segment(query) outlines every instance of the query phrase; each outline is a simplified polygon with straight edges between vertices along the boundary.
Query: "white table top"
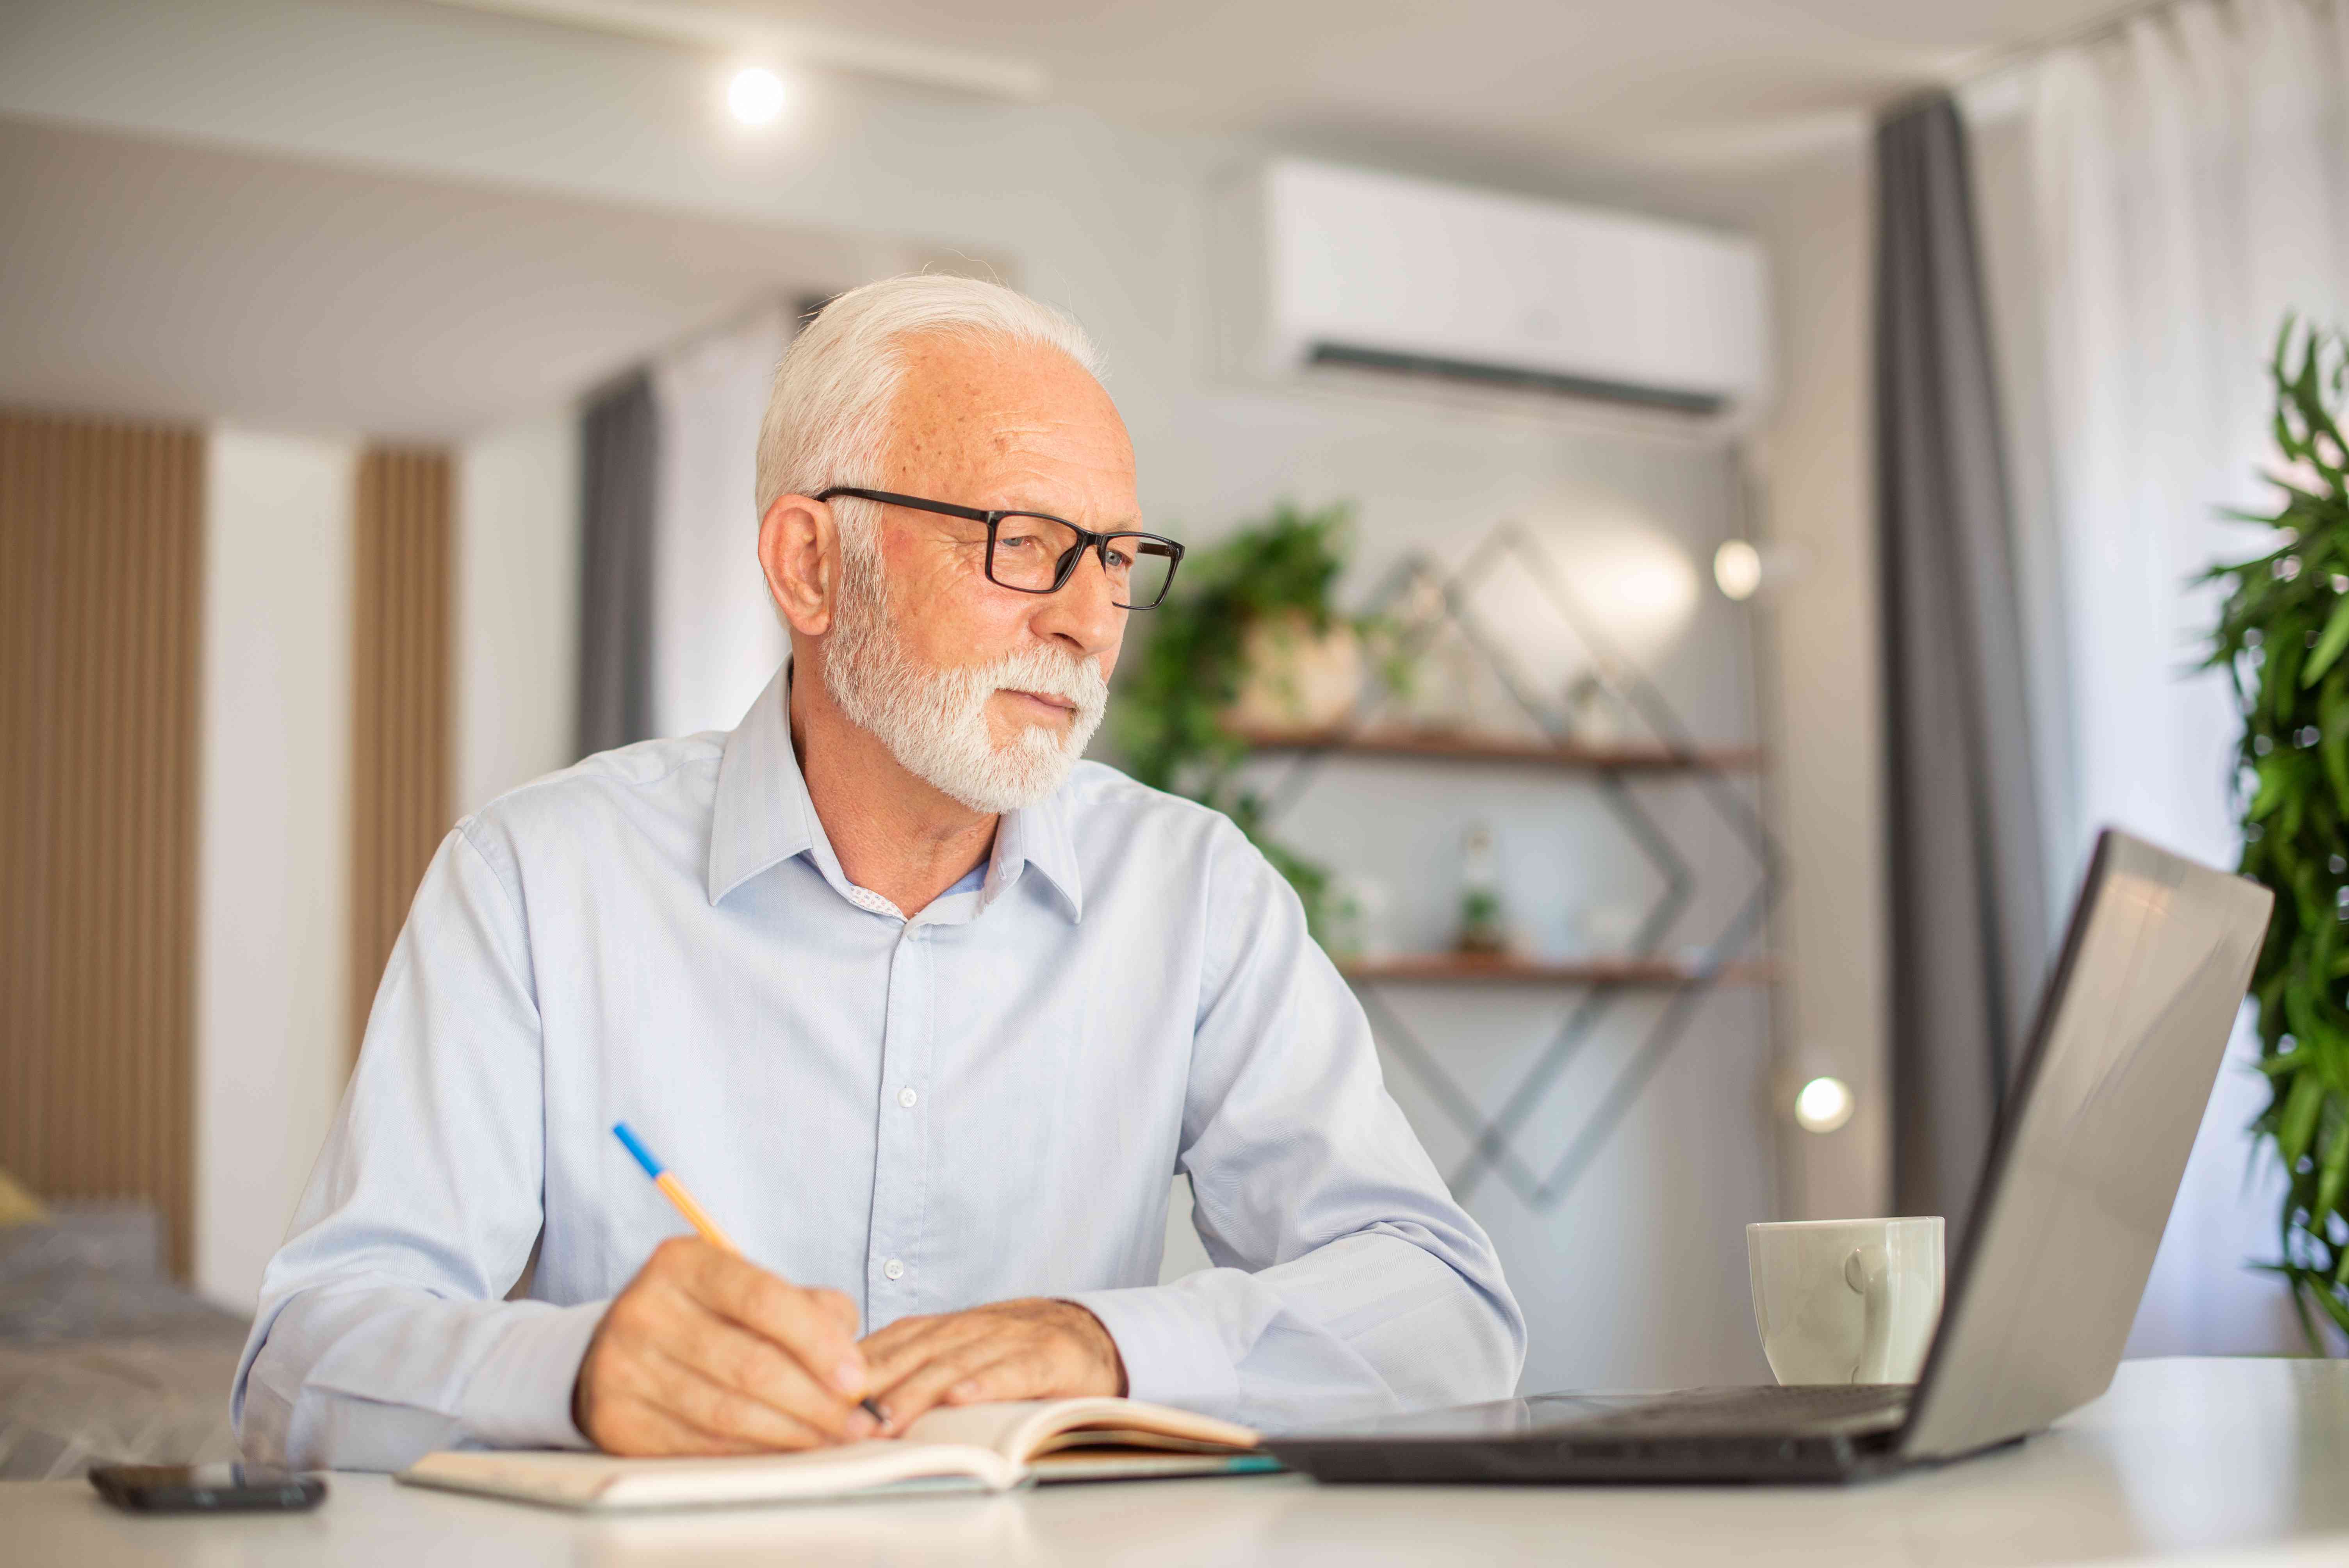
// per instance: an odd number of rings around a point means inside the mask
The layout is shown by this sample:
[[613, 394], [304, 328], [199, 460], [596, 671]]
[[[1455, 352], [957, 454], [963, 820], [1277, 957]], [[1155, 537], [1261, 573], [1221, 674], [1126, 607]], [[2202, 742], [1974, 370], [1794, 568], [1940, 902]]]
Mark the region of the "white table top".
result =
[[82, 1481], [0, 1483], [0, 1561], [88, 1568], [133, 1563], [353, 1564], [359, 1568], [460, 1568], [460, 1564], [761, 1563], [1266, 1563], [1283, 1567], [1433, 1561], [1778, 1564], [2023, 1564], [2178, 1559], [2266, 1563], [2349, 1563], [2349, 1364], [2277, 1360], [2171, 1360], [2125, 1364], [2110, 1394], [2027, 1444], [1962, 1463], [1848, 1488], [1529, 1488], [1323, 1487], [1294, 1476], [1055, 1487], [995, 1498], [961, 1495], [601, 1519], [396, 1486], [382, 1476], [334, 1476], [326, 1503], [311, 1514], [137, 1518], [112, 1511]]

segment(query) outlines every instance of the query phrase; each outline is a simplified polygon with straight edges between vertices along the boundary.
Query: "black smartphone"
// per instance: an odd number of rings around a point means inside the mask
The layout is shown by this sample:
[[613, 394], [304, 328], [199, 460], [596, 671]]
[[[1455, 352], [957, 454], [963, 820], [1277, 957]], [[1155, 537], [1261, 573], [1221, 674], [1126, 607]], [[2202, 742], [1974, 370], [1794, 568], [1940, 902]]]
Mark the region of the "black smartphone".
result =
[[119, 1508], [140, 1512], [197, 1512], [239, 1511], [300, 1511], [316, 1507], [327, 1493], [324, 1479], [266, 1466], [230, 1462], [191, 1466], [113, 1465], [92, 1467], [88, 1480], [101, 1496]]

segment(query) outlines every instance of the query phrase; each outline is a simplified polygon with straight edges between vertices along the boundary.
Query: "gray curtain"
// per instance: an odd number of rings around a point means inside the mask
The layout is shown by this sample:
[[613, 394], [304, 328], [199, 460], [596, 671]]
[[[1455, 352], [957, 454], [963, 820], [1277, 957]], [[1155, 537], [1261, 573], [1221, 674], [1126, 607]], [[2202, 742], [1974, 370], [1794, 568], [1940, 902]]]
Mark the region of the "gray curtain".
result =
[[650, 377], [640, 371], [595, 397], [582, 414], [582, 540], [576, 738], [581, 756], [626, 744], [650, 735], [651, 581], [657, 454], [657, 420]]
[[1897, 1212], [1947, 1215], [1952, 1245], [1963, 1235], [1984, 1156], [2015, 1068], [2049, 952], [2006, 479], [1961, 119], [1948, 95], [1937, 94], [1895, 109], [1877, 130], [1876, 391], [1878, 490], [1886, 705], [1894, 1197]]

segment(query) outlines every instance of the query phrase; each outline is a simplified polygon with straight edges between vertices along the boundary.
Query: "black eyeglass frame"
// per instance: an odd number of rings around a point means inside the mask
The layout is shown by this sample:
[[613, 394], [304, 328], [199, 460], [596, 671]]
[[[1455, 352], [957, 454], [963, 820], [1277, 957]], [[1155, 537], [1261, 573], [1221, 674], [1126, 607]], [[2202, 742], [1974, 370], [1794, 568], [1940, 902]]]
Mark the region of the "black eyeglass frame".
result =
[[[1167, 576], [1157, 595], [1147, 604], [1119, 603], [1117, 607], [1136, 610], [1153, 609], [1164, 603], [1185, 551], [1183, 543], [1163, 536], [1134, 531], [1097, 532], [1050, 514], [1009, 509], [982, 510], [882, 490], [853, 487], [830, 487], [811, 498], [824, 502], [844, 496], [980, 522], [988, 528], [988, 544], [984, 572], [988, 581], [1013, 592], [1041, 595], [1055, 593], [1066, 585], [1086, 552], [1096, 554], [1108, 573], [1107, 545], [1113, 539], [1143, 540], [1163, 547], [1170, 557]], [[1062, 554], [1056, 563], [1054, 581], [1049, 588], [1031, 588], [1004, 582], [994, 573], [997, 531], [1002, 520], [1016, 517], [1036, 518], [1068, 529], [1077, 535], [1079, 542]]]

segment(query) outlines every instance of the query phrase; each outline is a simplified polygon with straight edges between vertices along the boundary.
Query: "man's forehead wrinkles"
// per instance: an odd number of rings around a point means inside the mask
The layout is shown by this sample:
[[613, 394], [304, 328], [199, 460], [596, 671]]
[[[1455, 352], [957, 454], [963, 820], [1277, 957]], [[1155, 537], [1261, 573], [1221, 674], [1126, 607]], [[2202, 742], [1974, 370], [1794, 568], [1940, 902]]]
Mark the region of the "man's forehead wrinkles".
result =
[[1007, 444], [1027, 438], [1050, 436], [1067, 428], [1065, 420], [1039, 418], [1024, 422], [997, 422], [992, 432], [999, 442]]

